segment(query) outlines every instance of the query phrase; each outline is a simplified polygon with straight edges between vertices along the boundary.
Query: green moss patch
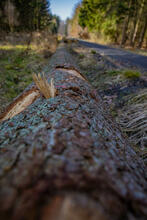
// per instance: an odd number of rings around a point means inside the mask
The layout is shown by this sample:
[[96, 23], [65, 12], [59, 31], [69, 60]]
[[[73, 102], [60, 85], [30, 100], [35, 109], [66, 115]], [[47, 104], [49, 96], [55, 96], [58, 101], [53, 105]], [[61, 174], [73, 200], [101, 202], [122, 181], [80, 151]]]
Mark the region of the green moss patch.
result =
[[138, 71], [129, 70], [125, 70], [124, 73], [124, 77], [128, 79], [135, 79], [140, 77], [141, 75], [142, 74]]
[[96, 51], [95, 50], [91, 50], [92, 55], [93, 54], [96, 54]]

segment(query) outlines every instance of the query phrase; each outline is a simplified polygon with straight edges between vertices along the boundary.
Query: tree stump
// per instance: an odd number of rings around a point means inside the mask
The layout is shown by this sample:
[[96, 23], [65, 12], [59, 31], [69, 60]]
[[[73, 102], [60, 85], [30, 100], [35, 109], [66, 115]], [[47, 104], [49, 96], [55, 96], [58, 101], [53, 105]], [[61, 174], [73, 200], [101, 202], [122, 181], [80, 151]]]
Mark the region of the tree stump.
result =
[[2, 220], [8, 219], [21, 220], [35, 220], [37, 219], [46, 220], [116, 220], [120, 219], [137, 220], [146, 219], [147, 215], [147, 205], [145, 168], [142, 161], [130, 145], [126, 138], [121, 132], [118, 126], [109, 114], [101, 99], [96, 93], [84, 76], [79, 71], [71, 55], [64, 45], [60, 45], [46, 69], [46, 75], [49, 79], [54, 78], [55, 84], [58, 92], [55, 98], [45, 99], [35, 85], [31, 85], [7, 108], [5, 113], [1, 116], [0, 131], [0, 215]]

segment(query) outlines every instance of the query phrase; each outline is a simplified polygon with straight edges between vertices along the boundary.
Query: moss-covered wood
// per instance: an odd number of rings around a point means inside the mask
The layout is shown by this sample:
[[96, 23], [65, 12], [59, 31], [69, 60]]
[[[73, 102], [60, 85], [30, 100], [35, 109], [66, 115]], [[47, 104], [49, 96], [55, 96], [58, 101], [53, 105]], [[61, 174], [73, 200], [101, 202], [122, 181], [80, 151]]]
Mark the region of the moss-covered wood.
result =
[[[142, 219], [146, 219], [147, 213], [146, 208], [147, 204], [145, 168], [141, 160], [131, 147], [126, 138], [122, 134], [119, 128], [108, 113], [107, 108], [88, 82], [80, 73], [71, 55], [69, 54], [64, 45], [61, 45], [55, 53], [45, 71], [49, 79], [54, 78], [55, 84], [58, 91], [56, 98], [46, 99], [41, 96], [31, 105], [25, 110], [11, 119], [0, 123], [0, 209], [1, 219], [54, 220], [85, 220], [127, 219], [131, 220]], [[77, 74], [72, 74], [68, 69], [77, 70]]]

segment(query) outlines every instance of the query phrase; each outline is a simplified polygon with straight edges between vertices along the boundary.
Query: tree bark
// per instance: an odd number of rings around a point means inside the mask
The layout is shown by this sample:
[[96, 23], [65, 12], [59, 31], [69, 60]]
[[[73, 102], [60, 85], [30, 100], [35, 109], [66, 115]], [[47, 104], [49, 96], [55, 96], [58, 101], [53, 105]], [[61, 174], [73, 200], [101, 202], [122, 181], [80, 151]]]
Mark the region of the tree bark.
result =
[[130, 36], [130, 43], [129, 43], [132, 48], [133, 44], [133, 38], [135, 31], [137, 20], [137, 10], [136, 8], [135, 13], [132, 23], [133, 23], [132, 26]]
[[128, 14], [125, 19], [124, 22], [122, 34], [121, 45], [121, 46], [125, 46], [123, 45], [125, 44], [127, 39], [127, 35], [128, 27], [130, 19], [130, 9], [132, 4], [132, 0], [130, 0], [129, 3], [128, 10], [129, 10]]
[[147, 17], [146, 20], [145, 19], [144, 24], [142, 30], [140, 34], [138, 46], [136, 47], [141, 48], [143, 43], [144, 38], [147, 28]]
[[[146, 205], [147, 207], [145, 168], [143, 162], [135, 152], [110, 115], [107, 109], [100, 97], [96, 94], [92, 87], [78, 69], [70, 53], [61, 45], [51, 59], [50, 64], [46, 69], [46, 75], [49, 79], [54, 78], [55, 84], [58, 91], [57, 96], [50, 99], [46, 99], [38, 92], [34, 102], [20, 113], [13, 117], [14, 109], [16, 114], [20, 101], [24, 103], [24, 97], [38, 90], [33, 84], [9, 106], [1, 118], [0, 131], [0, 207], [1, 219], [21, 219], [34, 220], [38, 219], [45, 220], [116, 220], [120, 219], [137, 220], [145, 220], [147, 215]], [[10, 119], [3, 120], [10, 117]]]
[[138, 17], [135, 29], [132, 41], [133, 46], [135, 46], [135, 42], [136, 42], [139, 29], [141, 23], [142, 17], [144, 10], [145, 7], [146, 9], [146, 0], [142, 0], [141, 5], [141, 6], [138, 13]]

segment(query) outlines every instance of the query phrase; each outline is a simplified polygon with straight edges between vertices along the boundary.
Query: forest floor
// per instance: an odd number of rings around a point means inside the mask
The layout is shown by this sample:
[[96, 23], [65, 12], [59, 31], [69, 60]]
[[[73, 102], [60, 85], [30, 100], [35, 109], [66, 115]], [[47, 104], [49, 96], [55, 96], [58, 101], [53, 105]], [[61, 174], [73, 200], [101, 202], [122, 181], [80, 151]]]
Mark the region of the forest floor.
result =
[[138, 151], [144, 160], [145, 163], [147, 163], [147, 113], [147, 83], [146, 72], [141, 69], [136, 69], [132, 64], [120, 65], [116, 62], [111, 62], [111, 60], [104, 56], [100, 55], [99, 50], [95, 50], [80, 42], [69, 45], [69, 49], [74, 56], [82, 72], [92, 84], [98, 93], [106, 104], [111, 113], [125, 134], [128, 136], [136, 151]]
[[[25, 35], [25, 40], [24, 40], [18, 44], [17, 39], [16, 41], [16, 36], [13, 36], [13, 41], [7, 40], [9, 41], [0, 41], [0, 114], [5, 108], [6, 106], [27, 87], [32, 81], [32, 74], [42, 72], [43, 68], [48, 64], [49, 60], [50, 57], [55, 50], [55, 49], [57, 45], [52, 45], [55, 47], [50, 49], [45, 43], [41, 44], [40, 42], [42, 39], [42, 35], [39, 40], [35, 35], [35, 40], [38, 42], [32, 43], [28, 46], [27, 41]], [[52, 44], [55, 44], [55, 40], [52, 40]], [[21, 37], [20, 35], [19, 38]]]

